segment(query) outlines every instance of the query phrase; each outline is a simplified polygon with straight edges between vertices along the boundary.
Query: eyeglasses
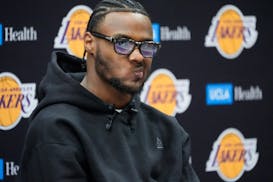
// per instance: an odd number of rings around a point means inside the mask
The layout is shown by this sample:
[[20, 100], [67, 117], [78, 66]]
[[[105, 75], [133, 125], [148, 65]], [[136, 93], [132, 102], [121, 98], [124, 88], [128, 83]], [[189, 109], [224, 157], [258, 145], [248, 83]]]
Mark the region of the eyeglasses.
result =
[[96, 32], [92, 32], [90, 33], [96, 37], [101, 38], [113, 43], [115, 52], [122, 55], [129, 55], [132, 53], [136, 46], [137, 46], [140, 51], [140, 52], [144, 58], [153, 58], [156, 54], [160, 48], [161, 46], [160, 44], [153, 41], [136, 41], [132, 39], [124, 37], [115, 37], [107, 36], [103, 34]]

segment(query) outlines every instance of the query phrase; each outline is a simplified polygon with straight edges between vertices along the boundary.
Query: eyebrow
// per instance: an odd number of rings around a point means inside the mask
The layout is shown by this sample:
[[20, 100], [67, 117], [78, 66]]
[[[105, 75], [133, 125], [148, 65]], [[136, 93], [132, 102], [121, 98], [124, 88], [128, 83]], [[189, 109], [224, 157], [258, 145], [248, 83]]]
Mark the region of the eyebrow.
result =
[[[119, 33], [120, 34], [115, 34], [111, 37], [116, 38], [127, 38], [133, 40], [137, 42], [140, 42], [136, 40], [125, 34]], [[153, 39], [147, 38], [145, 39], [139, 40], [142, 41], [153, 41]]]

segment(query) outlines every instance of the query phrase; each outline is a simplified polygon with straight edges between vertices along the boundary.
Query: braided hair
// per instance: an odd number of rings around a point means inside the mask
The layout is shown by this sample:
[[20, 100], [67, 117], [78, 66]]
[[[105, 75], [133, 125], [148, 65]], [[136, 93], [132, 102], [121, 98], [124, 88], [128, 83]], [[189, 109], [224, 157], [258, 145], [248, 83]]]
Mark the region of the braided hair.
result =
[[150, 18], [147, 12], [142, 5], [138, 2], [134, 0], [102, 0], [96, 5], [90, 18], [87, 26], [87, 30], [88, 32], [95, 31], [95, 30], [97, 26], [103, 19], [108, 13], [115, 12], [133, 12], [142, 14]]

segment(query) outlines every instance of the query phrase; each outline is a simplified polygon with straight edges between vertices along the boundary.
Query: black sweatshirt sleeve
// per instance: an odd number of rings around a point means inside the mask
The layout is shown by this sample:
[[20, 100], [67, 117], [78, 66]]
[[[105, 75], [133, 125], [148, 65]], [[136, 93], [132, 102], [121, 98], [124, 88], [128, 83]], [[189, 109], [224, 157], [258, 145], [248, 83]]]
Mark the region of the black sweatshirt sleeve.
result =
[[21, 172], [22, 182], [88, 182], [87, 176], [85, 172], [84, 166], [84, 162], [80, 159], [77, 153], [77, 149], [73, 146], [61, 144], [41, 144], [31, 151], [27, 160], [24, 161], [22, 165]]
[[191, 144], [190, 139], [188, 136], [182, 147], [183, 166], [182, 171], [183, 182], [199, 182], [199, 181], [198, 177], [193, 168], [190, 162]]

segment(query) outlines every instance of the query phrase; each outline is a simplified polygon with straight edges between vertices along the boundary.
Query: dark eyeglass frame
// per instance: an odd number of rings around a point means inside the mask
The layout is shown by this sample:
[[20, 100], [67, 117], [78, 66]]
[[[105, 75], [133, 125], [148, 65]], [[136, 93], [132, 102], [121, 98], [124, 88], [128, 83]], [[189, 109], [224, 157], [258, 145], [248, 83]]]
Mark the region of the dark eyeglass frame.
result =
[[[134, 50], [136, 46], [139, 50], [141, 54], [144, 58], [153, 58], [159, 50], [161, 48], [161, 44], [153, 41], [136, 41], [132, 39], [125, 37], [115, 37], [109, 36], [96, 32], [93, 31], [89, 33], [93, 34], [92, 35], [98, 38], [101, 38], [110, 42], [114, 44], [114, 49], [117, 54], [126, 55], [130, 55]], [[130, 42], [134, 43], [134, 46], [130, 52], [126, 53], [122, 53], [117, 50], [116, 49], [115, 43], [118, 43], [120, 39], [124, 39]], [[156, 48], [152, 55], [150, 56], [146, 56], [143, 52], [142, 48], [140, 48], [144, 45], [148, 45], [146, 44], [150, 44]]]

